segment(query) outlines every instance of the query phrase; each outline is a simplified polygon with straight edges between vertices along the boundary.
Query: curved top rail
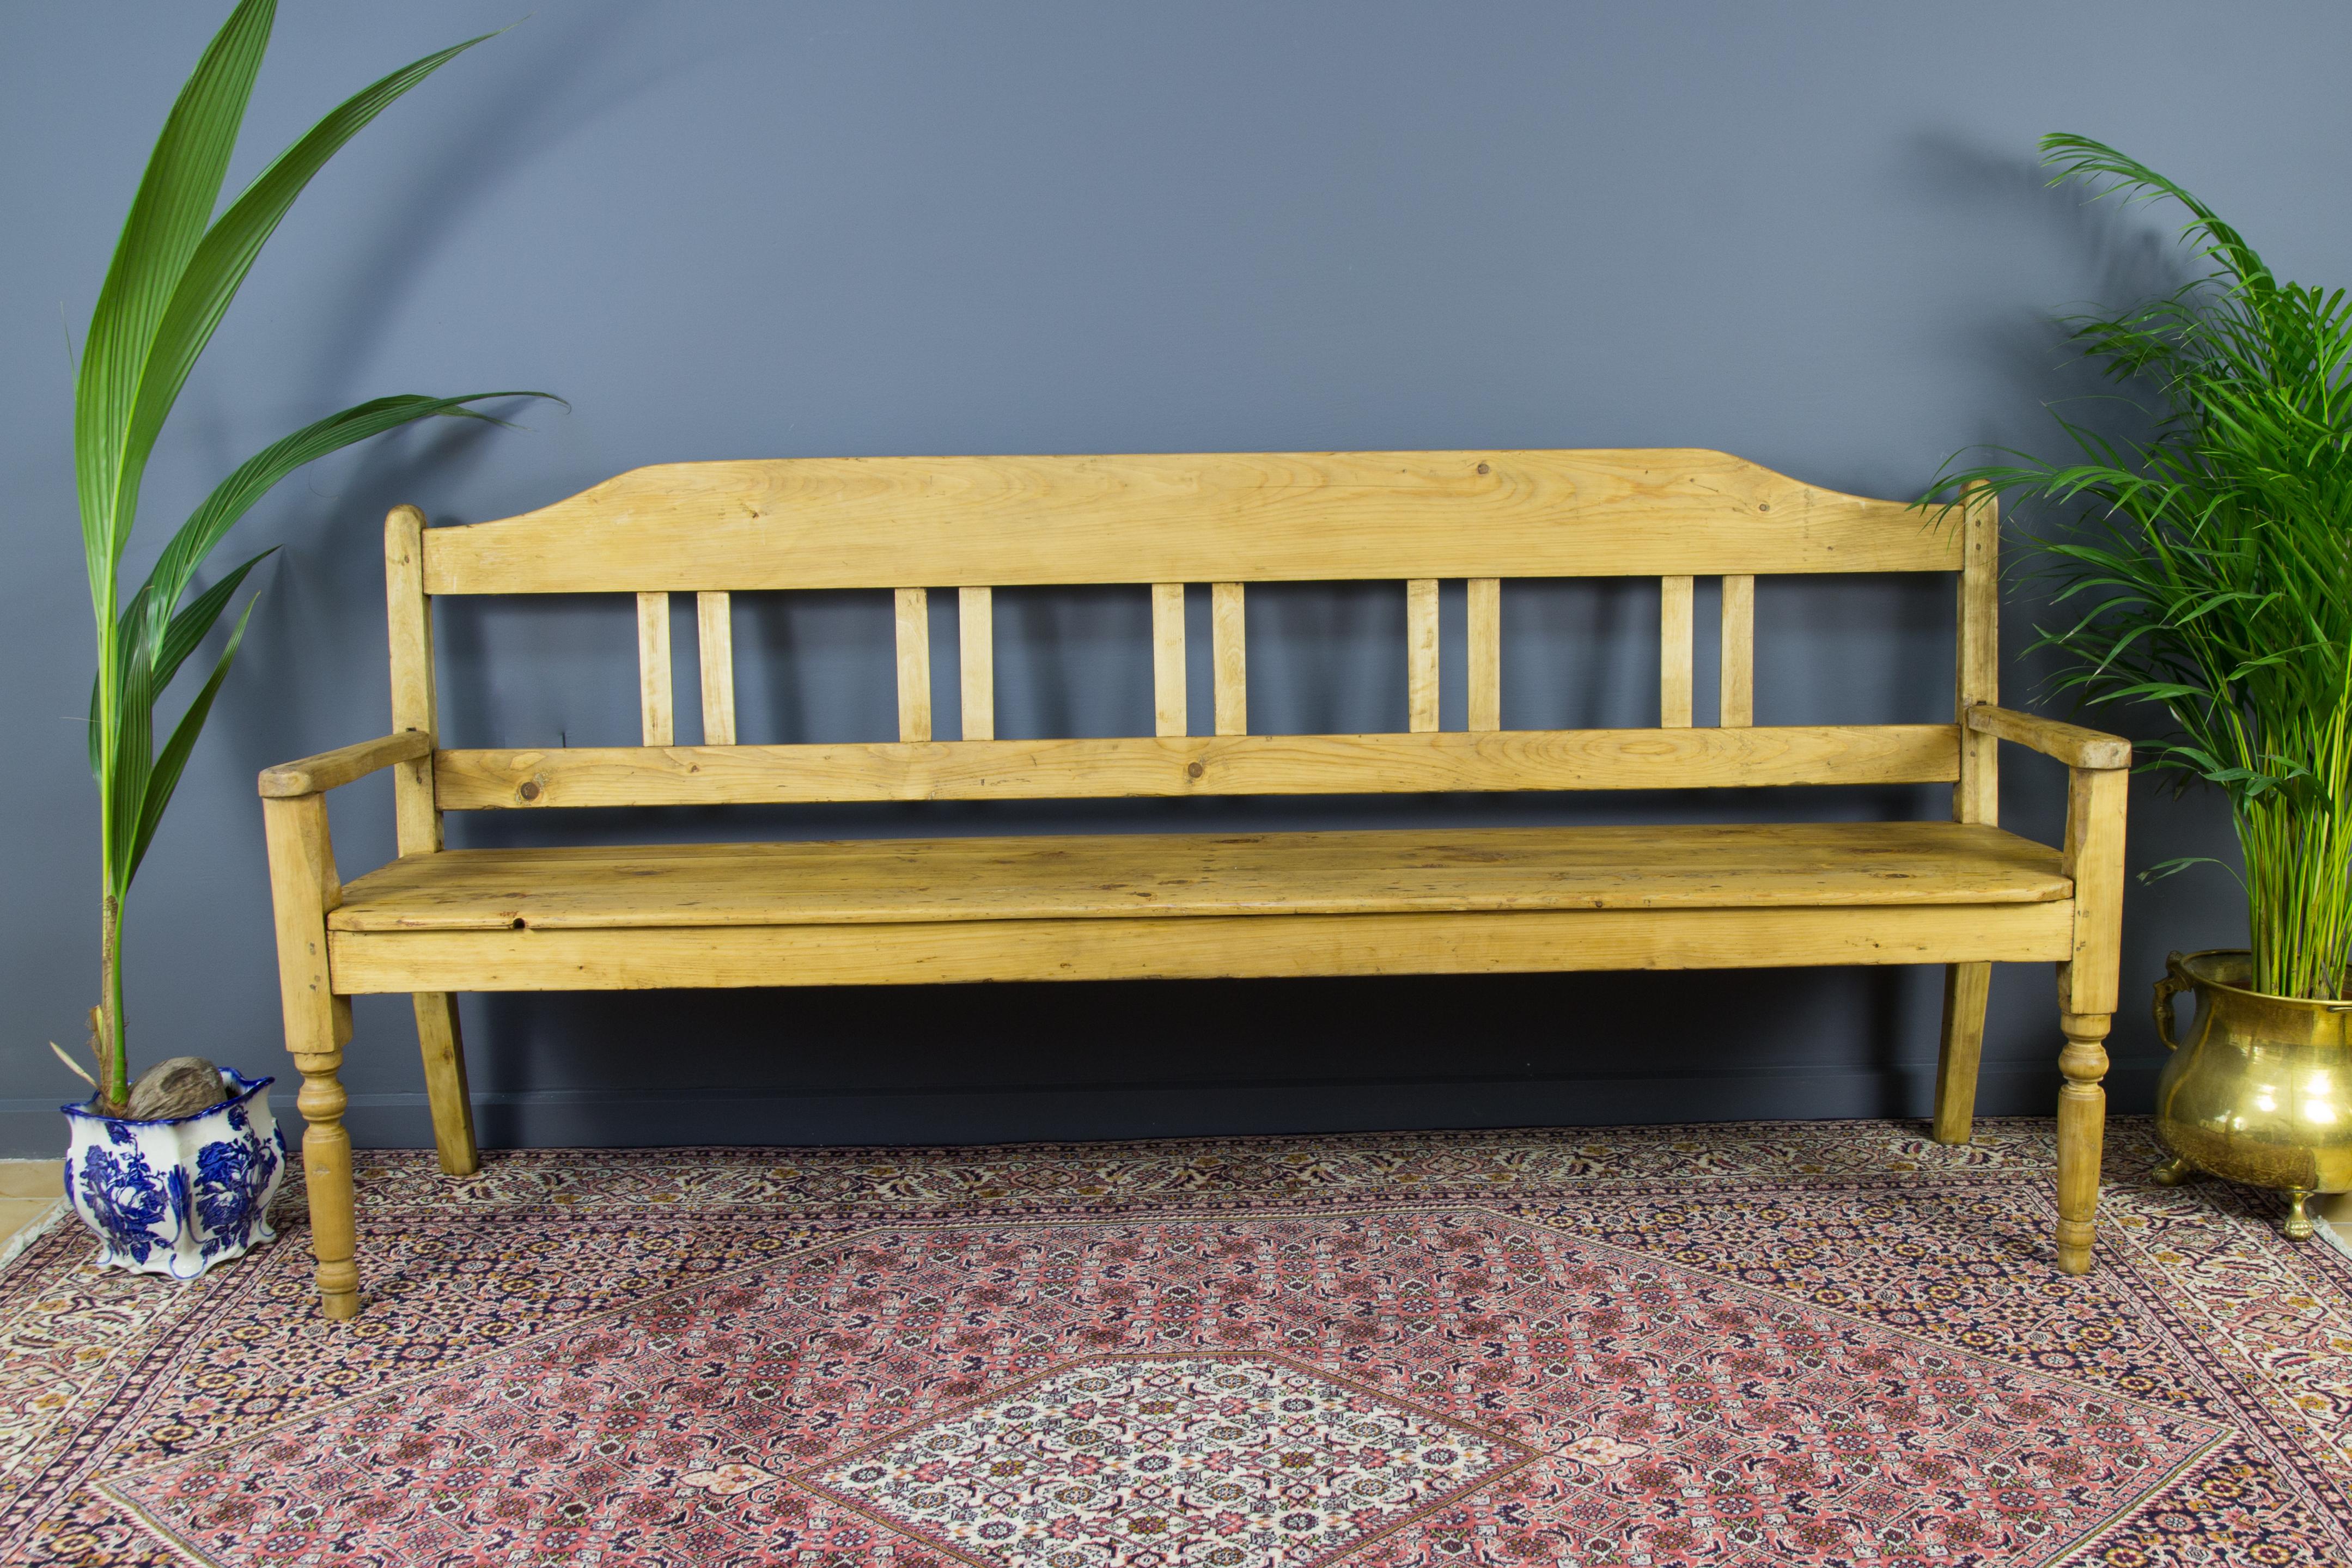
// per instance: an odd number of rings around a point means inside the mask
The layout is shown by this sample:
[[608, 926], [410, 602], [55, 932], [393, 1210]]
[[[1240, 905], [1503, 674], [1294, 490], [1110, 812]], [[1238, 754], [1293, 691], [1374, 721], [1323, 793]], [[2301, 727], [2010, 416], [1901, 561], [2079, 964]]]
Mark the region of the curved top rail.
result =
[[1806, 485], [1728, 454], [1697, 449], [1609, 450], [811, 458], [671, 464], [632, 470], [556, 504], [507, 519], [425, 531], [424, 580], [428, 593], [631, 591], [1390, 579], [1958, 570], [1960, 533], [1904, 503], [1850, 496]]

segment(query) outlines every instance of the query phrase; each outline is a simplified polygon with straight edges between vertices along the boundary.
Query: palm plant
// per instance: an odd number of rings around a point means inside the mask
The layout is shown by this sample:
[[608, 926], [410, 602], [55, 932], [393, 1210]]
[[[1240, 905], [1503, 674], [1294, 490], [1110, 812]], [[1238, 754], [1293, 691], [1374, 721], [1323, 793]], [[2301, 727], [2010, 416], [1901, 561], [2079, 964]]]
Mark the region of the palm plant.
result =
[[79, 505], [97, 634], [97, 670], [90, 706], [89, 760], [100, 803], [102, 999], [92, 1014], [99, 1109], [120, 1111], [130, 1084], [123, 1019], [122, 925], [126, 896], [236, 653], [252, 606], [249, 599], [206, 679], [158, 750], [154, 710], [163, 692], [215, 626], [264, 550], [188, 598], [198, 570], [234, 523], [296, 467], [372, 435], [430, 414], [473, 414], [467, 404], [518, 393], [384, 397], [331, 414], [272, 444], [226, 477], [174, 533], [144, 581], [124, 600], [119, 578], [151, 449], [184, 384], [263, 246], [310, 179], [362, 125], [478, 37], [406, 65], [346, 99], [279, 155], [215, 218], [226, 171], [274, 21], [274, 0], [240, 0], [186, 80], [155, 143], [94, 308], [77, 376], [74, 432]]
[[2073, 524], [2040, 547], [2064, 616], [2037, 641], [2063, 656], [2060, 685], [2087, 697], [2155, 706], [2169, 718], [2169, 733], [2147, 755], [2150, 768], [2224, 791], [2242, 852], [2255, 990], [2306, 999], [2342, 997], [2352, 936], [2352, 306], [2344, 293], [2280, 280], [2240, 234], [2183, 188], [2105, 144], [2074, 135], [2051, 135], [2041, 143], [2055, 183], [2076, 178], [2128, 200], [2169, 199], [2190, 214], [2183, 234], [2213, 269], [2179, 290], [2117, 314], [2073, 319], [2073, 339], [2114, 377], [2156, 394], [2150, 434], [2116, 440], [2060, 413], [2074, 461], [2044, 462], [2010, 452], [2011, 462], [1946, 472], [1938, 483], [1979, 483], [2078, 508]]

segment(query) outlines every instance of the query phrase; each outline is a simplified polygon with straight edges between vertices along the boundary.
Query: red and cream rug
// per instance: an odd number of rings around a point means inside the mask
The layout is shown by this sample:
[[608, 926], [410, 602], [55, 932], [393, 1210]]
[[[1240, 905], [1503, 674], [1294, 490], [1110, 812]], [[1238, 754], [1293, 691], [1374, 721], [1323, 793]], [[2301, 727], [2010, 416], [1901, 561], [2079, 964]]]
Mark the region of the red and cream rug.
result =
[[1890, 1122], [932, 1150], [585, 1152], [493, 1155], [478, 1177], [449, 1182], [417, 1155], [364, 1156], [361, 1216], [367, 1311], [349, 1325], [317, 1317], [299, 1224], [276, 1246], [188, 1287], [98, 1272], [78, 1231], [53, 1229], [0, 1273], [0, 1561], [11, 1564], [640, 1565], [644, 1567], [1318, 1568], [1322, 1565], [2050, 1565], [2352, 1564], [2352, 1259], [2277, 1238], [2267, 1196], [2218, 1185], [2158, 1189], [2143, 1125], [2116, 1126], [2100, 1270], [2078, 1281], [2051, 1271], [2048, 1124], [2009, 1122], [1955, 1151]]

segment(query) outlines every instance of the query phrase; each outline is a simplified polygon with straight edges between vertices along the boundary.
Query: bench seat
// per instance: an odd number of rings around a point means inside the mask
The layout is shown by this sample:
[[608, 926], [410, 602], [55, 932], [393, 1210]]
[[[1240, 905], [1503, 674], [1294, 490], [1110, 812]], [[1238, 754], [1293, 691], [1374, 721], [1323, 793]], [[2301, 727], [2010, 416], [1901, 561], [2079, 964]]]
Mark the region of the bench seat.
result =
[[2029, 904], [2066, 900], [2072, 890], [2058, 851], [1982, 823], [1896, 821], [1786, 825], [1616, 826], [1223, 834], [1121, 834], [450, 851], [404, 858], [349, 883], [326, 925], [333, 932], [777, 925], [1161, 916], [1559, 910]]

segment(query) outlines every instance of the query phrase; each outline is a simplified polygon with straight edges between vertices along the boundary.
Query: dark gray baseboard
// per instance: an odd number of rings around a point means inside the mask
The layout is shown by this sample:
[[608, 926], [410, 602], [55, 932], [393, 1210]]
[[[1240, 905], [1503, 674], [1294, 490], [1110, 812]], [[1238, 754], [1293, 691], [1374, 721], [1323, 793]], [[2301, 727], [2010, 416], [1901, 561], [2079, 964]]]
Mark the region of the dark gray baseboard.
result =
[[[1538, 1126], [1587, 1126], [1738, 1120], [1926, 1117], [1933, 1105], [1932, 1064], [1892, 1071], [1778, 1066], [1680, 1078], [1650, 1072], [1538, 1080], [1419, 1080], [1080, 1085], [1041, 1084], [739, 1096], [717, 1091], [550, 1090], [476, 1095], [477, 1131], [484, 1147], [569, 1147], [952, 1144]], [[429, 1113], [422, 1093], [354, 1094], [345, 1122], [361, 1147], [420, 1148], [432, 1145]], [[1980, 1081], [1978, 1111], [1984, 1115], [2050, 1114], [2055, 1101], [2054, 1070], [1988, 1065]], [[32, 1156], [62, 1149], [62, 1120], [51, 1101], [0, 1100], [0, 1148]], [[2113, 1110], [2126, 1113], [2148, 1108], [2159, 1060], [2117, 1061], [2107, 1082]], [[278, 1105], [290, 1130], [300, 1124], [289, 1104]]]

